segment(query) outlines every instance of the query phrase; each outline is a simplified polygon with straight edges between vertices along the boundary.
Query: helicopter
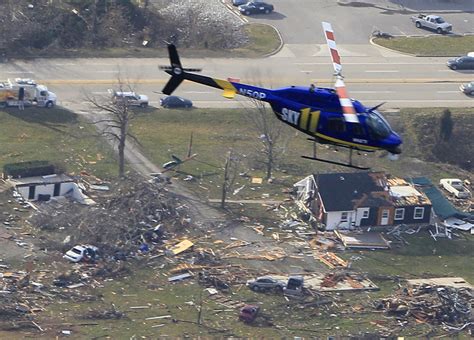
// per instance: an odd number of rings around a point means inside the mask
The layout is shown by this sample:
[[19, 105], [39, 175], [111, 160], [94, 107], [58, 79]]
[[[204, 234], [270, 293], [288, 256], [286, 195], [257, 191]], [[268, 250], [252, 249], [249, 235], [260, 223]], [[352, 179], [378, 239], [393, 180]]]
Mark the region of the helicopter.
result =
[[[237, 94], [259, 101], [267, 102], [271, 107], [277, 119], [302, 132], [309, 136], [308, 140], [314, 142], [313, 156], [301, 156], [307, 159], [359, 169], [366, 170], [371, 168], [354, 165], [352, 161], [352, 152], [373, 152], [379, 150], [385, 150], [395, 158], [401, 153], [402, 140], [398, 134], [394, 132], [387, 121], [377, 109], [384, 103], [368, 108], [357, 100], [349, 98], [342, 74], [341, 59], [336, 45], [334, 32], [330, 23], [322, 22], [322, 26], [330, 53], [334, 70], [335, 82], [334, 88], [317, 87], [312, 84], [308, 86], [290, 86], [273, 89], [265, 88], [241, 83], [234, 79], [224, 80], [193, 73], [202, 71], [199, 69], [183, 68], [175, 45], [167, 44], [171, 66], [159, 66], [171, 77], [163, 89], [164, 94], [169, 95], [185, 80], [194, 82], [223, 90], [222, 95], [226, 98], [233, 99]], [[317, 157], [317, 144], [328, 144], [349, 149], [349, 158], [348, 163]]]

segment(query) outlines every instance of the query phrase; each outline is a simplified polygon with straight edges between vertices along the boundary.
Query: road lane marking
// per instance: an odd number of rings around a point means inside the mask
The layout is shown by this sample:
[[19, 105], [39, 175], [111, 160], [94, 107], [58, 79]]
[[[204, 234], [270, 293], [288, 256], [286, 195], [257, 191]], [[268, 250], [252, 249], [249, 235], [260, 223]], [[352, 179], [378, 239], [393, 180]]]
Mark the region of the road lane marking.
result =
[[456, 91], [436, 91], [436, 93], [460, 93], [462, 92], [458, 90]]
[[396, 70], [365, 70], [365, 72], [370, 73], [397, 73], [400, 71]]
[[395, 91], [355, 91], [351, 90], [350, 92], [351, 94], [355, 93], [360, 94], [367, 94], [384, 93], [386, 94], [391, 93], [395, 93]]
[[34, 72], [30, 71], [5, 71], [1, 73], [14, 74], [34, 74]]
[[[362, 62], [344, 62], [344, 65], [427, 65], [427, 63], [425, 62], [418, 62], [420, 63], [414, 62], [410, 62], [390, 63], [382, 63], [376, 62], [378, 63]], [[327, 65], [330, 63], [326, 62], [301, 62], [297, 63], [293, 63], [293, 65]], [[440, 63], [444, 65], [445, 62]]]
[[[391, 79], [354, 78], [349, 80], [345, 80], [346, 84], [354, 83], [352, 84], [365, 83], [370, 84], [375, 83], [382, 84], [419, 83], [457, 83], [470, 81], [469, 75], [463, 78], [415, 78], [411, 79], [407, 78]], [[41, 83], [49, 85], [72, 85], [113, 84], [117, 84], [117, 79], [41, 79]], [[167, 83], [169, 79], [129, 79], [128, 82], [135, 84], [163, 84]], [[311, 82], [320, 83], [325, 83], [329, 84], [333, 83], [333, 79], [321, 79], [311, 79]], [[185, 84], [189, 84], [193, 82], [185, 81]]]
[[184, 93], [193, 94], [212, 94], [217, 92], [214, 91], [183, 91]]

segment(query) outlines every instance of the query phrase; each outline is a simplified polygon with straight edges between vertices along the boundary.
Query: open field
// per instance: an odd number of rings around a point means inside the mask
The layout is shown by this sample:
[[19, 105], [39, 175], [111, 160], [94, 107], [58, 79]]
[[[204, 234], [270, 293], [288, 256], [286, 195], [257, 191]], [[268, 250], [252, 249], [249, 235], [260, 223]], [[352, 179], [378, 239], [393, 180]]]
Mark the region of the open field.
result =
[[459, 36], [443, 35], [432, 35], [434, 36], [420, 37], [396, 37], [388, 39], [378, 38], [373, 39], [373, 42], [381, 46], [389, 48], [394, 50], [419, 56], [438, 56], [455, 57], [465, 55], [469, 52], [471, 52], [474, 45], [474, 35]]

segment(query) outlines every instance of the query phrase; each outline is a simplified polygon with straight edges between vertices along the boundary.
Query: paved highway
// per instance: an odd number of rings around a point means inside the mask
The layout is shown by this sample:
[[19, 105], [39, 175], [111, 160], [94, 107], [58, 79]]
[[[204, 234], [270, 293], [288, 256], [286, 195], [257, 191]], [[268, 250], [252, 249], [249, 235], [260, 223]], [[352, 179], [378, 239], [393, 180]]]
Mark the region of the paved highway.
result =
[[[446, 58], [417, 58], [398, 54], [375, 46], [342, 44], [340, 48], [343, 65], [343, 71], [350, 95], [368, 105], [386, 101], [385, 108], [440, 106], [473, 106], [474, 99], [464, 95], [458, 90], [460, 84], [474, 79], [474, 71], [452, 71], [445, 66]], [[105, 96], [108, 88], [113, 88], [119, 76], [124, 82], [130, 82], [137, 92], [150, 96], [151, 105], [158, 105], [161, 90], [169, 76], [158, 69], [158, 65], [168, 65], [168, 59], [141, 59], [125, 58], [123, 59], [40, 59], [29, 61], [16, 61], [3, 65], [0, 74], [0, 78], [28, 77], [49, 85], [50, 89], [58, 94], [60, 105], [77, 108], [86, 101], [86, 95]], [[319, 86], [332, 86], [332, 68], [328, 51], [325, 45], [315, 45], [306, 53], [310, 56], [300, 55], [300, 46], [289, 44], [273, 57], [258, 59], [193, 59], [181, 58], [184, 66], [203, 68], [203, 74], [224, 79], [228, 77], [239, 78], [242, 83], [259, 84], [273, 88], [290, 85], [307, 85], [314, 83]], [[198, 107], [240, 107], [246, 99], [232, 100], [223, 99], [219, 90], [192, 83], [185, 82], [175, 93], [193, 100]]]
[[[368, 44], [368, 38], [374, 27], [389, 33], [430, 34], [425, 31], [416, 29], [405, 12], [400, 11], [401, 7], [388, 0], [366, 0], [370, 4], [390, 6], [389, 10], [368, 6], [362, 7], [342, 6], [333, 0], [272, 0], [275, 6], [275, 13], [250, 17], [250, 21], [270, 23], [279, 29], [285, 41], [283, 48], [276, 54], [267, 58], [253, 59], [187, 59], [182, 57], [184, 67], [203, 67], [203, 74], [224, 79], [228, 77], [239, 78], [242, 82], [274, 88], [291, 85], [307, 85], [314, 83], [319, 86], [332, 87], [333, 83], [331, 61], [326, 47], [320, 22], [324, 20], [332, 21], [343, 64], [343, 71], [350, 95], [369, 106], [385, 101], [384, 109], [405, 107], [450, 106], [473, 106], [474, 99], [464, 95], [458, 90], [461, 83], [474, 80], [474, 71], [452, 71], [445, 66], [447, 58], [417, 58], [401, 54]], [[29, 61], [14, 61], [1, 66], [0, 79], [19, 77], [32, 78], [47, 85], [58, 94], [59, 104], [74, 109], [85, 109], [86, 96], [107, 96], [107, 89], [114, 87], [119, 77], [125, 82], [130, 82], [137, 92], [149, 95], [152, 105], [158, 106], [161, 91], [169, 76], [158, 69], [157, 65], [166, 65], [170, 62], [165, 59], [40, 59]], [[247, 99], [228, 100], [223, 98], [219, 90], [185, 82], [175, 93], [193, 100], [197, 107], [242, 107]], [[473, 13], [459, 12], [442, 14], [453, 23], [456, 31], [464, 33], [474, 31]], [[438, 1], [438, 5], [448, 9], [448, 5]]]

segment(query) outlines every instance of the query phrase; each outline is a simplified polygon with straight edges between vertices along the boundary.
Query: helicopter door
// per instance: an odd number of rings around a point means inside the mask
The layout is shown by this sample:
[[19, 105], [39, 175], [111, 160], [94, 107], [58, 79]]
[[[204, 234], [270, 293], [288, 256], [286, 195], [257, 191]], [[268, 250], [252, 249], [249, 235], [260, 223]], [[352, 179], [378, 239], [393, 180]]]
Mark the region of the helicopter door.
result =
[[343, 118], [341, 117], [329, 117], [327, 122], [327, 126], [330, 133], [330, 134], [335, 135], [340, 135], [345, 133], [346, 131], [346, 124]]

